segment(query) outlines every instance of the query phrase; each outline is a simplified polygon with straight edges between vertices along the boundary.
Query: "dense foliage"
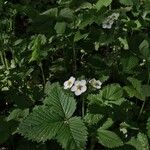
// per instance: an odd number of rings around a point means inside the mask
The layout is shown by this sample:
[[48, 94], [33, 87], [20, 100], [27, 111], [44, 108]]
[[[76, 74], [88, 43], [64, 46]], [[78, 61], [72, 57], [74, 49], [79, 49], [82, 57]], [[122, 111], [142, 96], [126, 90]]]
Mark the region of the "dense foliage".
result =
[[122, 150], [149, 150], [150, 132], [150, 45], [150, 0], [46, 0], [1, 0], [0, 3], [0, 103], [0, 149], [5, 150], [59, 150], [63, 149], [68, 150], [105, 150], [109, 149]]

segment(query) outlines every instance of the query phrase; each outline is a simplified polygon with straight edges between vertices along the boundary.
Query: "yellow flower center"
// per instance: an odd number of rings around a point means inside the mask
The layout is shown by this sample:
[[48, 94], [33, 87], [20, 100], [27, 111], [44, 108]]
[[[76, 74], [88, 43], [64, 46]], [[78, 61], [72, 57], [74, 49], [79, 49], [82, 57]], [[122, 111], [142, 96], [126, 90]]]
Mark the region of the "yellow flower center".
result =
[[68, 81], [68, 86], [69, 86], [73, 83], [71, 81]]
[[80, 90], [81, 90], [83, 86], [81, 85], [77, 85], [77, 89]]

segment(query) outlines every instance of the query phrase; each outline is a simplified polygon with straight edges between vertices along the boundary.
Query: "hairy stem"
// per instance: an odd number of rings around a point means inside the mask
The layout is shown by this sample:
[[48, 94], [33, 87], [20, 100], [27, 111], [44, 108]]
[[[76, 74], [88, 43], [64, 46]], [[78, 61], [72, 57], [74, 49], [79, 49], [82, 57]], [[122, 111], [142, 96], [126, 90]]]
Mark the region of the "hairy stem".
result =
[[45, 77], [42, 65], [41, 61], [39, 64], [39, 66], [41, 70], [42, 77], [43, 81], [43, 89], [46, 83]]
[[5, 66], [7, 70], [9, 69], [8, 60], [7, 60], [5, 52], [4, 51], [4, 56]]
[[76, 53], [75, 44], [73, 40], [73, 57], [74, 65], [73, 70], [74, 68], [74, 74], [76, 75], [77, 66]]
[[82, 97], [82, 118], [84, 118], [85, 105], [84, 99]]
[[[146, 100], [145, 98], [141, 108], [138, 118], [138, 120], [143, 112], [145, 106]], [[150, 68], [148, 64], [148, 78], [147, 83], [149, 86], [150, 80]]]
[[5, 66], [5, 64], [2, 52], [0, 50], [0, 58], [3, 66]]
[[94, 150], [95, 144], [95, 138], [93, 137], [92, 136], [90, 142], [90, 146], [89, 150]]

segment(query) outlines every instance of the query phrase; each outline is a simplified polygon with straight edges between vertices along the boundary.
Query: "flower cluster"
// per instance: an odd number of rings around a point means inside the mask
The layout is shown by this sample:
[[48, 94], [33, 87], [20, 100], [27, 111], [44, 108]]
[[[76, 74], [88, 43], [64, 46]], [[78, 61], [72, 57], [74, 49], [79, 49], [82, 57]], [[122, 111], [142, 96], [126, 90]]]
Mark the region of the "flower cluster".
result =
[[[71, 91], [75, 93], [76, 96], [78, 96], [85, 92], [87, 89], [87, 84], [86, 80], [76, 80], [76, 82], [74, 77], [70, 77], [70, 79], [64, 82], [64, 89], [71, 89]], [[102, 81], [101, 83], [98, 79], [97, 81], [94, 77], [94, 79], [92, 79], [88, 82], [92, 85], [91, 86], [97, 89], [100, 89], [102, 84]]]
[[119, 13], [113, 13], [112, 15], [108, 16], [104, 22], [103, 21], [102, 27], [105, 29], [111, 29], [112, 26], [115, 20], [117, 20], [119, 17]]

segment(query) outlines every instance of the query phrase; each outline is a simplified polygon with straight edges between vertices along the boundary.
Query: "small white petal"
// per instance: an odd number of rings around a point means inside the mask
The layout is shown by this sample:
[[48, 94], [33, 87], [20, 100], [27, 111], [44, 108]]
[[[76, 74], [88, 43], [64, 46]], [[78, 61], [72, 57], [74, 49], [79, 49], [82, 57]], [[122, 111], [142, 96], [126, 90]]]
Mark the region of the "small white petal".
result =
[[80, 83], [82, 85], [86, 85], [86, 80], [81, 80]]
[[64, 84], [64, 89], [68, 89], [68, 81], [65, 81]]
[[92, 84], [97, 81], [96, 80], [95, 78], [92, 79], [88, 82], [91, 84]]
[[67, 86], [68, 85], [68, 81], [65, 81], [64, 84], [64, 86]]
[[64, 89], [68, 89], [72, 87], [75, 81], [75, 78], [74, 77], [70, 77], [70, 79], [64, 82]]
[[105, 23], [104, 25], [103, 23], [102, 28], [104, 28], [105, 30], [106, 26]]
[[74, 85], [78, 85], [80, 82], [81, 81], [77, 80], [74, 82]]
[[101, 26], [105, 29], [111, 29], [113, 23], [111, 21], [110, 23], [104, 24]]
[[111, 29], [112, 25], [113, 24], [109, 24], [108, 26], [107, 24], [107, 29]]
[[71, 89], [72, 93], [73, 92], [77, 90], [77, 86], [74, 85]]
[[76, 90], [75, 93], [76, 96], [78, 96], [82, 94], [81, 90]]
[[83, 86], [81, 90], [82, 94], [83, 93], [87, 90], [87, 86]]
[[70, 82], [71, 80], [73, 84], [75, 82], [75, 78], [71, 76], [69, 80]]
[[112, 14], [115, 20], [117, 20], [119, 18], [120, 14], [118, 13], [114, 13]]
[[102, 85], [102, 82], [99, 80], [95, 81], [98, 83], [96, 84]]
[[95, 86], [96, 89], [101, 89], [101, 86]]

